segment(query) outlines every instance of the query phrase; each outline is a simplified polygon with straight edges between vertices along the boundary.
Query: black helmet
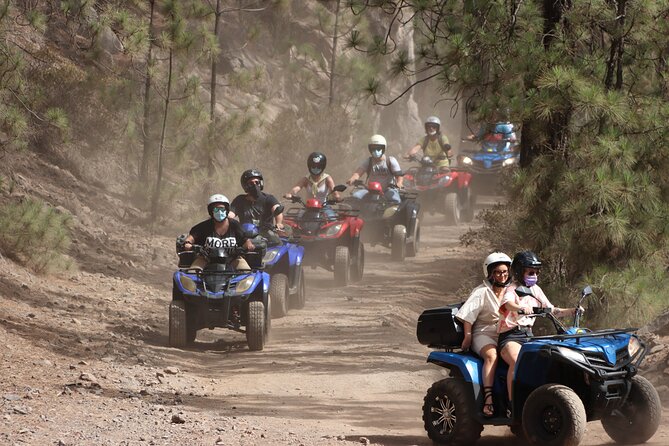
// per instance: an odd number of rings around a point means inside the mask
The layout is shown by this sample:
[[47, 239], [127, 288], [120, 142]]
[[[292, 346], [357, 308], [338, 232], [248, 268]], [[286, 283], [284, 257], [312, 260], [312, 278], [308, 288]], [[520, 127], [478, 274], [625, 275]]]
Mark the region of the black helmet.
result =
[[326, 156], [320, 152], [312, 152], [308, 157], [307, 161], [307, 165], [310, 173], [314, 175], [320, 175], [324, 171], [326, 166], [327, 160]]
[[524, 284], [523, 277], [524, 268], [541, 268], [542, 263], [534, 252], [530, 251], [523, 251], [517, 253], [514, 257], [512, 262], [511, 269], [515, 280], [523, 284]]
[[262, 191], [264, 187], [264, 180], [261, 172], [257, 169], [248, 169], [242, 173], [240, 181], [243, 190], [248, 193], [251, 189], [248, 184], [248, 181], [253, 178], [259, 179], [259, 186]]

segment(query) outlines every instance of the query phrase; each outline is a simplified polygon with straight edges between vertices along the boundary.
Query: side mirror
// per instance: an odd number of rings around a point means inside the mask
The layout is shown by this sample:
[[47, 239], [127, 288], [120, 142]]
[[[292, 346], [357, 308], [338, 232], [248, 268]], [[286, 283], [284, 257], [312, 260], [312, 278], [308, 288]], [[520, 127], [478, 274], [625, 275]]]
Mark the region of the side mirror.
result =
[[344, 192], [347, 188], [347, 186], [346, 185], [340, 184], [341, 185], [336, 185], [333, 190], [335, 192]]
[[587, 285], [582, 291], [582, 296], [585, 297], [589, 295], [593, 294], [593, 293], [592, 289], [590, 285]]
[[285, 208], [283, 205], [280, 205], [276, 207], [273, 212], [273, 216], [277, 216], [283, 212]]
[[534, 297], [532, 290], [529, 288], [524, 286], [520, 286], [515, 289], [516, 294], [519, 296], [532, 296]]

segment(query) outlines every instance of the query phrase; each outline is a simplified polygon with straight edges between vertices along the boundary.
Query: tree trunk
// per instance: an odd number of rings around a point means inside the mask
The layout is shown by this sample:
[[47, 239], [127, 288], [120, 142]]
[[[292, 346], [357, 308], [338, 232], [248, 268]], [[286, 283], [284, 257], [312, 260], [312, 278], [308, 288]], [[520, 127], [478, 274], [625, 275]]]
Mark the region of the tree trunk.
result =
[[337, 55], [338, 33], [338, 28], [340, 8], [341, 0], [336, 0], [337, 2], [335, 16], [335, 20], [333, 37], [332, 42], [332, 50], [330, 68], [329, 98], [328, 105], [332, 106], [334, 102], [334, 93], [335, 71], [335, 67]]
[[151, 99], [152, 77], [151, 70], [153, 63], [152, 51], [154, 36], [153, 27], [155, 0], [149, 0], [150, 6], [149, 41], [146, 62], [146, 66], [144, 92], [144, 103], [142, 128], [143, 146], [143, 151], [139, 171], [139, 178], [140, 184], [147, 184], [148, 180], [148, 166], [149, 160], [152, 154], [153, 141], [151, 139], [152, 130], [151, 119]]
[[159, 149], [158, 168], [156, 184], [152, 201], [152, 210], [151, 214], [153, 223], [157, 220], [158, 212], [158, 206], [161, 192], [162, 180], [165, 137], [170, 100], [173, 68], [173, 49], [170, 47], [169, 56], [169, 61], [167, 85], [165, 100], [160, 142]]

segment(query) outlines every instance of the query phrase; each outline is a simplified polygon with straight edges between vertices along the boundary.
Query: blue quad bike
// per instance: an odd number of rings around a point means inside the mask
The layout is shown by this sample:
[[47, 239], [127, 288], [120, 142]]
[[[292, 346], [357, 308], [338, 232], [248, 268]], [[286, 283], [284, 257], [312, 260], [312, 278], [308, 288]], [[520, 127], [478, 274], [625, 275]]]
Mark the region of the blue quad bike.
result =
[[282, 236], [280, 244], [269, 244], [263, 259], [264, 269], [270, 276], [270, 294], [272, 302], [272, 317], [277, 318], [285, 317], [289, 308], [302, 309], [306, 302], [306, 288], [304, 271], [302, 266], [305, 248], [297, 244], [298, 238], [286, 237]]
[[[504, 134], [494, 133], [489, 137], [475, 142], [475, 147], [463, 149], [458, 157], [459, 165], [469, 170], [472, 175], [473, 194], [497, 194], [501, 177], [504, 172], [518, 165], [520, 158], [520, 148], [517, 140], [508, 138]], [[469, 140], [462, 140], [462, 142], [472, 142]]]
[[[253, 351], [262, 350], [269, 337], [271, 325], [270, 277], [268, 273], [262, 270], [262, 257], [264, 253], [264, 247], [256, 245], [256, 252], [248, 252], [241, 247], [229, 248], [206, 248], [195, 244], [192, 251], [179, 252], [179, 269], [173, 274], [173, 291], [169, 311], [169, 345], [175, 347], [184, 347], [195, 341], [198, 330], [205, 328], [213, 329], [220, 327], [246, 334], [249, 349]], [[248, 271], [239, 271], [234, 269], [231, 264], [238, 255], [244, 255], [252, 269]], [[189, 268], [196, 255], [203, 255], [208, 259], [208, 263], [203, 269]]]
[[[566, 328], [546, 309], [534, 308], [534, 316], [549, 318], [556, 327], [557, 335], [537, 336], [522, 346], [515, 368], [512, 404], [508, 402], [506, 378], [508, 368], [500, 357], [495, 373], [493, 391], [495, 409], [493, 417], [487, 418], [483, 416], [482, 359], [471, 352], [462, 352], [463, 327], [454, 316], [460, 304], [423, 311], [418, 321], [417, 332], [419, 342], [442, 351], [431, 351], [427, 361], [449, 370], [449, 376], [433, 384], [424, 398], [423, 419], [428, 436], [436, 443], [450, 445], [471, 445], [479, 439], [484, 425], [508, 425], [513, 433], [533, 445], [552, 446], [576, 446], [582, 441], [587, 421], [600, 420], [606, 433], [618, 444], [636, 444], [645, 442], [655, 434], [661, 420], [661, 405], [657, 391], [649, 381], [636, 373], [646, 353], [646, 346], [634, 333], [635, 329], [608, 329], [592, 331], [579, 327], [580, 314], [576, 314], [573, 327]], [[577, 307], [592, 291], [588, 285], [583, 291]], [[528, 288], [519, 287], [517, 293], [532, 294]]]

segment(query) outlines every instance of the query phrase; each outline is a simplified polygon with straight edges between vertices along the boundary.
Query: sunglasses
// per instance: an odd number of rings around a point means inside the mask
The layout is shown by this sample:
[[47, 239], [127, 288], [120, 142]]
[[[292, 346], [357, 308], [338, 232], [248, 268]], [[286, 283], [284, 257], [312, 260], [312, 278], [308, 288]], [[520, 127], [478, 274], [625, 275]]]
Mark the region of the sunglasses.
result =
[[493, 275], [498, 276], [508, 275], [509, 273], [509, 271], [507, 270], [493, 270], [492, 273]]
[[527, 276], [538, 276], [540, 272], [539, 270], [527, 270], [523, 273]]
[[218, 207], [214, 207], [213, 210], [214, 212], [223, 211], [227, 211], [227, 208], [223, 206], [216, 206]]

